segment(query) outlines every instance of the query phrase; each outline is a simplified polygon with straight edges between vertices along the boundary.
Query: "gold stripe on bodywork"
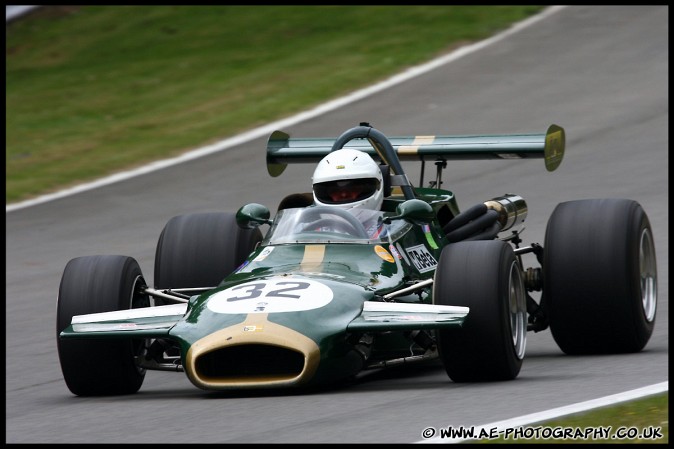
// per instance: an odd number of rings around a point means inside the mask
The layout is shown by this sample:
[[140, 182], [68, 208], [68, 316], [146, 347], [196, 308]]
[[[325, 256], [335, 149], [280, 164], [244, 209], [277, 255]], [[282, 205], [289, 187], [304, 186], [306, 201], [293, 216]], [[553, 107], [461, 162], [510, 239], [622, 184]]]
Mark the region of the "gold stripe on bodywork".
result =
[[375, 140], [371, 138], [367, 139], [371, 146], [372, 146], [379, 157], [381, 159], [384, 161], [387, 159], [385, 151], [379, 143]]
[[[303, 384], [312, 378], [318, 366], [320, 358], [320, 350], [318, 346], [313, 340], [302, 334], [289, 328], [269, 321], [267, 313], [249, 313], [244, 322], [217, 331], [197, 341], [191, 346], [186, 355], [185, 371], [192, 382], [198, 387], [205, 389], [224, 389], [281, 386], [294, 386]], [[199, 357], [212, 351], [226, 347], [249, 344], [257, 344], [277, 346], [296, 351], [304, 355], [305, 363], [302, 371], [296, 375], [273, 375], [249, 377], [238, 377], [216, 378], [206, 376], [198, 372], [196, 368], [196, 362]]]
[[325, 251], [326, 245], [306, 245], [302, 261], [301, 262], [300, 267], [302, 271], [312, 271], [316, 269], [317, 265], [319, 265], [323, 262]]
[[416, 136], [414, 140], [411, 145], [402, 145], [398, 147], [397, 152], [400, 155], [416, 155], [420, 146], [433, 144], [436, 136]]

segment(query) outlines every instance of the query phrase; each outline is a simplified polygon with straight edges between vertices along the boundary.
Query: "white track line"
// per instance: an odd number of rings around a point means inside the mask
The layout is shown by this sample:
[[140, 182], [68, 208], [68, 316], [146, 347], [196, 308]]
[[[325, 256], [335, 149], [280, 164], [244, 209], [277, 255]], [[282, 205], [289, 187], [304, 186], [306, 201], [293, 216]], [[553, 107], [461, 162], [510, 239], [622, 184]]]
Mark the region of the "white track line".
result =
[[421, 75], [502, 40], [544, 19], [566, 7], [567, 6], [552, 6], [543, 10], [540, 14], [531, 17], [486, 40], [462, 47], [446, 55], [421, 65], [411, 68], [380, 83], [354, 92], [346, 96], [327, 102], [312, 109], [278, 121], [191, 151], [174, 158], [157, 161], [136, 169], [115, 174], [101, 179], [21, 202], [6, 205], [6, 213], [79, 193], [121, 181], [218, 152], [263, 136], [269, 135], [274, 131], [287, 127], [324, 114]]
[[[579, 403], [574, 404], [527, 415], [475, 427], [475, 432], [479, 433], [480, 429], [484, 429], [488, 431], [495, 428], [502, 431], [541, 422], [576, 413], [583, 412], [600, 407], [611, 405], [640, 398], [643, 397], [668, 391], [668, 381], [633, 390]], [[417, 441], [417, 443], [458, 443], [467, 440], [458, 438], [443, 438], [436, 437], [426, 440]]]

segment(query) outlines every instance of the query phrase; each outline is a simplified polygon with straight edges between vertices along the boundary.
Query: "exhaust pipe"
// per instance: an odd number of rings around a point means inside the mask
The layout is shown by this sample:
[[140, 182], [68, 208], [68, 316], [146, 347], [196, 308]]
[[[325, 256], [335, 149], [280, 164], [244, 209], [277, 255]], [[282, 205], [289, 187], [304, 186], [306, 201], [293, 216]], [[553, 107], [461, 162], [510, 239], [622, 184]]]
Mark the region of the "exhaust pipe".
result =
[[503, 196], [494, 198], [484, 203], [487, 207], [489, 209], [495, 210], [498, 214], [497, 220], [501, 226], [501, 232], [508, 230], [516, 226], [520, 226], [525, 220], [528, 210], [525, 200], [521, 196], [513, 194], [506, 194]]

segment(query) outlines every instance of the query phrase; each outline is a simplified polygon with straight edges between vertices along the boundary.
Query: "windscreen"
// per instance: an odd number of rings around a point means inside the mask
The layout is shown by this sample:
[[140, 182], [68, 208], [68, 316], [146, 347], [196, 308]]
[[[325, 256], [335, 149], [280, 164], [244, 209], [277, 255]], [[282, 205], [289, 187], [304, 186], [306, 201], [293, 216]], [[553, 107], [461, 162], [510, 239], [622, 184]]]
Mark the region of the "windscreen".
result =
[[318, 206], [284, 209], [278, 212], [262, 244], [269, 245], [296, 243], [351, 243], [370, 244], [387, 242], [395, 240], [410, 229], [412, 225], [400, 219], [388, 224], [384, 222], [385, 213], [380, 211], [361, 209], [355, 209], [347, 210], [336, 207]]

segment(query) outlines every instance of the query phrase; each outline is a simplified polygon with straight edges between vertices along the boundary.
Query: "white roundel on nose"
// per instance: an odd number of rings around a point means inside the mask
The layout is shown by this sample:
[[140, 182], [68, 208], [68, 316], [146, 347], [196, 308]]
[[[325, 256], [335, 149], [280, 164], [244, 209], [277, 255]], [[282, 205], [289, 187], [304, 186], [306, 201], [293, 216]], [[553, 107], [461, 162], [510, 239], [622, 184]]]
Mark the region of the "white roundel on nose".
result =
[[210, 297], [207, 303], [207, 308], [216, 313], [233, 314], [294, 312], [320, 308], [330, 303], [333, 298], [333, 292], [329, 287], [319, 282], [302, 278], [297, 280], [286, 276], [281, 278], [263, 279], [244, 283], [217, 293]]

